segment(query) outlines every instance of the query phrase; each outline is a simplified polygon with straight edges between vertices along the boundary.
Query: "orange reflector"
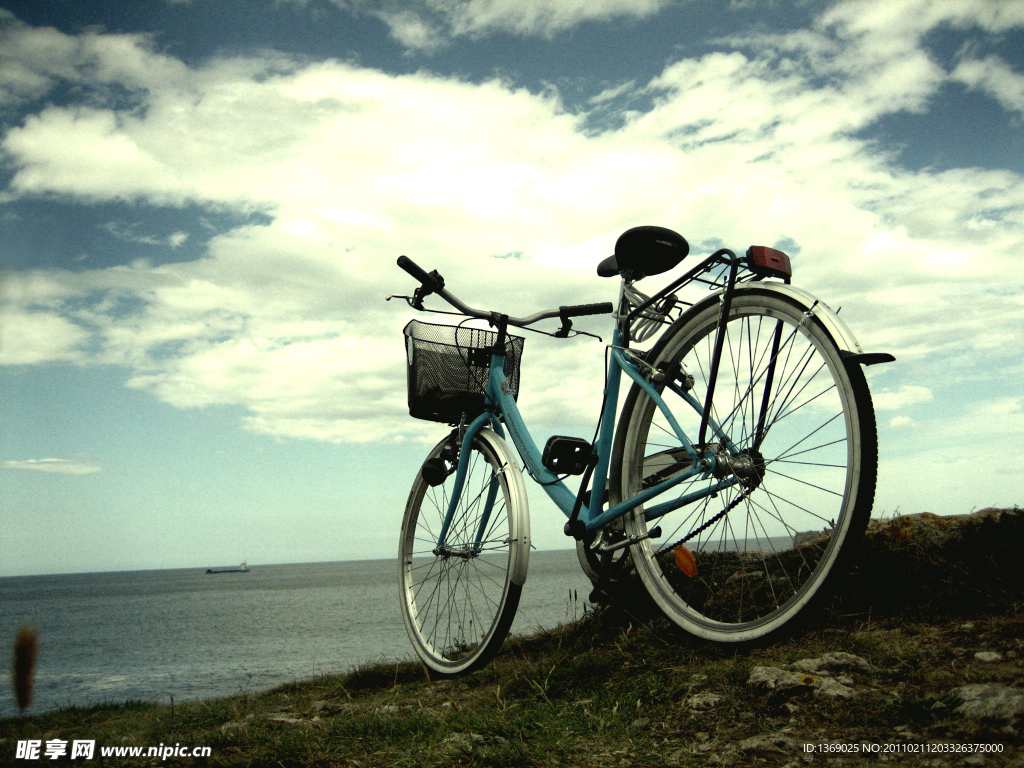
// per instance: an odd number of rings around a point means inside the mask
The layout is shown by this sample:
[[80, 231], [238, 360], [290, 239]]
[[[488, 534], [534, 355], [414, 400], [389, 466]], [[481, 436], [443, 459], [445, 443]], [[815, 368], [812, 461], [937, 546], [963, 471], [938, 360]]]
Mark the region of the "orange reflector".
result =
[[677, 567], [686, 575], [691, 578], [697, 576], [697, 564], [694, 556], [684, 545], [680, 544], [674, 550], [674, 556]]

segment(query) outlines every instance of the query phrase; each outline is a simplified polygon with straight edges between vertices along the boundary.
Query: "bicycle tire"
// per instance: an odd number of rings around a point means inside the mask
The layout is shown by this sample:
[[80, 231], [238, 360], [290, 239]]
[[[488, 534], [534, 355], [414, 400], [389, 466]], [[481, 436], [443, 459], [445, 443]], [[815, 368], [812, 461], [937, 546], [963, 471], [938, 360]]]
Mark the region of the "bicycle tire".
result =
[[[527, 573], [530, 543], [528, 501], [519, 465], [505, 442], [490, 429], [484, 429], [473, 439], [462, 493], [446, 538], [447, 549], [441, 554], [434, 552], [455, 482], [454, 469], [440, 485], [430, 486], [418, 470], [410, 492], [404, 516], [399, 547], [399, 587], [404, 622], [417, 655], [432, 670], [441, 675], [458, 675], [482, 668], [495, 656], [507, 635], [515, 615]], [[479, 525], [488, 505], [488, 493], [493, 487], [494, 493], [481, 551], [474, 552]], [[449, 437], [436, 445], [427, 459], [437, 459], [449, 441]]]
[[[650, 521], [641, 505], [624, 518], [628, 536], [644, 536], [658, 524], [664, 535], [631, 545], [631, 557], [648, 592], [664, 614], [686, 632], [713, 643], [742, 645], [768, 642], [789, 629], [831, 593], [836, 578], [846, 569], [866, 526], [873, 502], [877, 467], [877, 437], [871, 397], [860, 365], [846, 364], [825, 326], [795, 300], [755, 288], [737, 290], [732, 301], [711, 413], [747, 460], [743, 470], [747, 485], [739, 484]], [[679, 461], [678, 442], [649, 395], [634, 384], [624, 404], [613, 454], [610, 490], [612, 504], [633, 495], [643, 487], [687, 468], [690, 460]], [[656, 368], [665, 363], [679, 362], [692, 377], [692, 394], [703, 404], [721, 304], [709, 301], [696, 305], [664, 334], [647, 357]], [[700, 415], [663, 384], [657, 386], [687, 435], [697, 440]], [[696, 476], [668, 491], [678, 497], [718, 482], [722, 478]], [[767, 402], [764, 437], [756, 446], [762, 403]], [[776, 360], [772, 382], [767, 374], [770, 359]], [[667, 498], [664, 493], [650, 502], [651, 507]], [[680, 542], [687, 551], [675, 556]]]

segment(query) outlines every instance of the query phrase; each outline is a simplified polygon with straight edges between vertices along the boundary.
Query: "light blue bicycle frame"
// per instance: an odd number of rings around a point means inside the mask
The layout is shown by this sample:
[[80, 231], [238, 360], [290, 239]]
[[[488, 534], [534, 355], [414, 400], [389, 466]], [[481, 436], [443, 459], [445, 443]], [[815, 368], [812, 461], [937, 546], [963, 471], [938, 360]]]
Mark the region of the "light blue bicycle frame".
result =
[[[596, 448], [598, 460], [595, 468], [590, 503], [581, 507], [578, 519], [584, 523], [587, 532], [596, 532], [630, 511], [679, 484], [699, 475], [705, 480], [713, 476], [716, 461], [713, 450], [699, 454], [657, 390], [644, 376], [621, 344], [622, 332], [616, 327], [613, 336], [604, 402]], [[621, 376], [623, 372], [648, 394], [666, 419], [690, 457], [690, 468], [603, 511], [611, 456]], [[497, 405], [497, 413], [487, 409], [466, 427], [462, 438], [460, 456], [450, 502], [438, 539], [436, 552], [444, 548], [448, 531], [460, 498], [473, 439], [480, 430], [490, 425], [499, 436], [504, 437], [503, 421], [530, 474], [568, 518], [572, 515], [578, 497], [567, 488], [562, 480], [543, 465], [540, 451], [527, 429], [517, 405], [509, 390], [504, 371], [505, 355], [492, 354], [487, 385], [487, 402]], [[643, 511], [647, 520], [653, 520], [693, 502], [737, 484], [740, 479], [733, 475], [700, 490], [655, 505]], [[484, 509], [475, 537], [472, 556], [480, 553], [499, 484], [496, 474], [491, 480]], [[733, 454], [737, 450], [713, 418], [708, 425]], [[703, 412], [703, 406], [688, 392], [682, 396], [700, 416]]]

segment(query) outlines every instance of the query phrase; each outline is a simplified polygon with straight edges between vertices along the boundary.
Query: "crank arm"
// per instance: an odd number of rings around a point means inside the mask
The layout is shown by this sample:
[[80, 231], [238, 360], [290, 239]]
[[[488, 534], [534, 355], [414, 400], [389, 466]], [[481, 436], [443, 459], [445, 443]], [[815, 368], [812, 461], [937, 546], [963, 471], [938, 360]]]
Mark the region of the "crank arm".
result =
[[661, 537], [662, 533], [660, 526], [649, 531], [644, 535], [629, 537], [621, 541], [614, 544], [602, 544], [593, 548], [594, 552], [601, 555], [608, 554], [620, 550], [644, 540]]

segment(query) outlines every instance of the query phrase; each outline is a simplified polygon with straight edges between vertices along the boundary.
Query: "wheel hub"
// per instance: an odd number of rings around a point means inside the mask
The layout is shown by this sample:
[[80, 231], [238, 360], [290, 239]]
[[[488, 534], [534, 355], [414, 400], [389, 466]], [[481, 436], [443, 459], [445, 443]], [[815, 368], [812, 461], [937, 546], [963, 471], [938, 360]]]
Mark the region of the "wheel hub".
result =
[[456, 548], [446, 544], [433, 550], [433, 555], [446, 559], [453, 557], [465, 559], [471, 559], [477, 556], [472, 547], [466, 546]]
[[745, 449], [736, 454], [731, 454], [724, 448], [719, 448], [716, 454], [716, 467], [714, 473], [720, 480], [732, 475], [738, 477], [744, 487], [751, 490], [759, 486], [763, 480], [766, 466], [765, 461], [761, 453], [753, 448]]

